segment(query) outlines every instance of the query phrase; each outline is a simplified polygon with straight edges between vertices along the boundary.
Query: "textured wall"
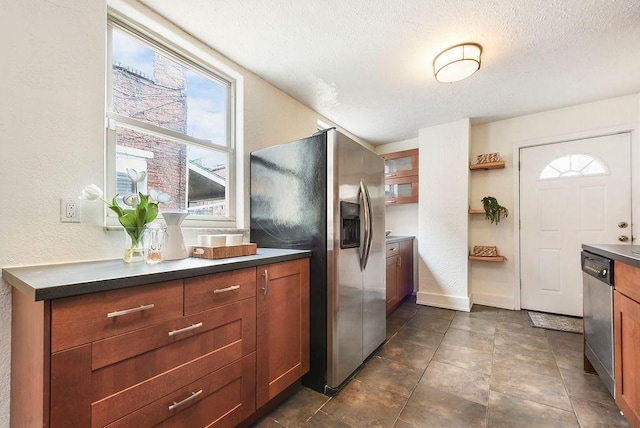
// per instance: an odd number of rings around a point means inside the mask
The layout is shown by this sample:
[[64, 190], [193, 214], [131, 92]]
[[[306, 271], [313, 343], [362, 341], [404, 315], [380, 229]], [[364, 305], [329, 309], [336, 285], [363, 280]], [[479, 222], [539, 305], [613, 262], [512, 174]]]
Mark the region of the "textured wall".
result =
[[469, 311], [468, 270], [468, 248], [467, 244], [468, 224], [468, 160], [470, 123], [468, 118], [419, 130], [420, 180], [418, 218], [419, 290], [417, 296], [418, 303]]
[[[83, 202], [81, 224], [59, 223], [59, 197], [77, 197], [88, 183], [102, 184], [104, 175], [104, 94], [106, 18], [106, 1], [64, 0], [10, 0], [3, 3], [0, 17], [1, 55], [0, 104], [0, 196], [0, 267], [67, 262], [121, 257], [124, 240], [122, 232], [104, 232], [102, 226], [103, 207], [96, 203]], [[239, 99], [239, 107], [245, 114], [240, 118], [239, 147], [245, 150], [245, 160], [251, 150], [309, 135], [315, 131], [319, 115], [178, 30], [133, 2], [112, 1], [120, 7], [131, 6], [126, 15], [145, 17], [148, 25], [161, 21], [163, 36], [205, 57], [213, 58], [238, 78], [240, 88], [244, 83], [247, 94]], [[9, 426], [9, 407], [11, 287], [0, 281], [0, 427]], [[241, 184], [237, 193], [248, 209], [248, 194]], [[240, 182], [248, 177], [248, 169], [239, 168]], [[240, 215], [240, 226], [245, 219]]]
[[[604, 129], [621, 125], [636, 124], [640, 122], [639, 95], [631, 95], [580, 105], [474, 126], [471, 131], [470, 159], [475, 159], [477, 154], [495, 152], [499, 152], [506, 161], [506, 168], [502, 170], [482, 171], [473, 172], [470, 176], [470, 205], [475, 208], [481, 208], [480, 200], [487, 195], [496, 196], [502, 205], [514, 212], [514, 193], [519, 189], [514, 189], [514, 144], [546, 138], [560, 138], [567, 135]], [[501, 254], [506, 256], [508, 260], [504, 263], [470, 263], [470, 287], [475, 303], [485, 304], [510, 308], [514, 308], [514, 290], [517, 272], [515, 263], [514, 226], [516, 219], [513, 215], [497, 226], [479, 216], [470, 216], [469, 245], [497, 245]], [[636, 149], [632, 163], [635, 175], [634, 184], [638, 190], [638, 154]], [[634, 218], [638, 218], [637, 197], [634, 206]], [[636, 134], [636, 148], [639, 141]], [[633, 195], [639, 195], [636, 189]]]

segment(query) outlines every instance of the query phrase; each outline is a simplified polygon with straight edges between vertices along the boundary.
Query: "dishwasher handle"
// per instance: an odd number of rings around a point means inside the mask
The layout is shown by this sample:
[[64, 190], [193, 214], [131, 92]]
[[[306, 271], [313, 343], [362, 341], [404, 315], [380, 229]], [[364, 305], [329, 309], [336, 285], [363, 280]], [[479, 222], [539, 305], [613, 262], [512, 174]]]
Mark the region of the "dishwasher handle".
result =
[[608, 285], [613, 286], [613, 268], [614, 264], [613, 260], [589, 253], [583, 251], [581, 254], [581, 266], [583, 273], [591, 276]]

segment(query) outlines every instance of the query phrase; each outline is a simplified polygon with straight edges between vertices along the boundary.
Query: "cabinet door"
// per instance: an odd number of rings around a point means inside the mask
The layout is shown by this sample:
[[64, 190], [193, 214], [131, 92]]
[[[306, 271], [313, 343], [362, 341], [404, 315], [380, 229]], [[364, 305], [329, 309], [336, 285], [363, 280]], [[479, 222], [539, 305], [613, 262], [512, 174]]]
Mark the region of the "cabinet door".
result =
[[399, 177], [414, 176], [418, 176], [418, 149], [413, 149], [411, 150], [407, 150], [386, 154], [381, 156], [385, 161], [385, 179], [397, 178]]
[[399, 249], [400, 259], [399, 274], [400, 280], [399, 291], [400, 299], [403, 299], [412, 293], [414, 285], [413, 280], [413, 240], [399, 241]]
[[419, 179], [418, 156], [418, 149], [414, 149], [381, 155], [385, 161], [385, 199], [387, 205], [410, 203], [418, 203], [418, 183]]
[[400, 299], [398, 288], [399, 276], [399, 263], [400, 255], [395, 255], [386, 258], [386, 289], [387, 293], [386, 300], [386, 311], [388, 315], [398, 302]]
[[309, 370], [309, 259], [304, 259], [258, 267], [257, 322], [257, 342], [256, 407], [259, 408], [295, 382]]
[[638, 345], [640, 341], [640, 304], [615, 290], [614, 295], [614, 354], [615, 362], [614, 366], [615, 384], [615, 402], [633, 427], [640, 426], [640, 349]]
[[418, 195], [419, 189], [418, 180], [418, 176], [409, 176], [405, 177], [395, 178], [385, 180], [385, 199], [387, 205], [393, 204], [416, 203], [418, 202]]

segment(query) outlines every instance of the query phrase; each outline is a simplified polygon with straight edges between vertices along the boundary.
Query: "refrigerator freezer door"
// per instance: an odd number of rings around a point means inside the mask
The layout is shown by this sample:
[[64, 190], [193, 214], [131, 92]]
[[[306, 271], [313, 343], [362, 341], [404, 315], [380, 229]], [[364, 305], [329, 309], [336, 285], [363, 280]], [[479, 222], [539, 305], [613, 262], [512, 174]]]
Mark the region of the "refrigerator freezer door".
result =
[[384, 159], [369, 151], [365, 151], [363, 155], [364, 170], [363, 177], [369, 199], [371, 224], [370, 228], [371, 240], [369, 244], [368, 261], [362, 274], [363, 280], [363, 359], [367, 358], [376, 348], [382, 344], [386, 337], [386, 299], [385, 224], [384, 166]]
[[[328, 131], [328, 170], [330, 175], [328, 193], [329, 212], [339, 206], [341, 201], [358, 203], [364, 198], [368, 198], [360, 207], [361, 213], [362, 241], [359, 248], [340, 249], [339, 240], [335, 239], [328, 243], [328, 248], [333, 249], [328, 256], [328, 278], [329, 294], [333, 296], [329, 303], [328, 320], [328, 388], [336, 388], [358, 368], [367, 356], [383, 342], [386, 336], [385, 282], [383, 246], [384, 228], [383, 160], [362, 146], [339, 133]], [[336, 232], [327, 235], [339, 237], [340, 221], [335, 221], [328, 227]], [[368, 251], [369, 263], [361, 270], [361, 250], [366, 261]], [[361, 181], [365, 188], [361, 191]], [[364, 220], [366, 210], [368, 219]]]

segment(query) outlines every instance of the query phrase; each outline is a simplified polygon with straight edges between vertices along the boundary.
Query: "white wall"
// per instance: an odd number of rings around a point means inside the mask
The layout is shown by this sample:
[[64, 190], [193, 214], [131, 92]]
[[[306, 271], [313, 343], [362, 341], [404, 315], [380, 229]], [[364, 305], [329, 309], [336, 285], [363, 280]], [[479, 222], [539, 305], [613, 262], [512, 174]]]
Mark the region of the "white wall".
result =
[[470, 128], [469, 118], [453, 122], [419, 130], [419, 158], [420, 165], [418, 235], [419, 288], [417, 295], [417, 303], [468, 311], [471, 306], [468, 287], [468, 221], [469, 171], [467, 162], [469, 150]]
[[[470, 159], [474, 159], [480, 153], [500, 152], [506, 163], [506, 168], [502, 170], [474, 171], [470, 177], [470, 203], [473, 208], [481, 208], [480, 200], [487, 195], [495, 196], [500, 203], [511, 210], [512, 215], [498, 225], [491, 224], [480, 215], [470, 217], [469, 238], [469, 246], [478, 245], [497, 245], [500, 253], [506, 256], [508, 260], [504, 263], [488, 263], [476, 262], [470, 263], [469, 276], [473, 302], [512, 309], [516, 306], [515, 296], [516, 278], [516, 231], [515, 226], [517, 209], [514, 205], [514, 196], [518, 189], [514, 187], [514, 147], [524, 142], [534, 142], [541, 139], [562, 141], [563, 137], [580, 133], [586, 135], [608, 128], [636, 124], [640, 121], [639, 100], [637, 94], [621, 97], [479, 125], [471, 127], [471, 136]], [[636, 153], [633, 164], [636, 178], [639, 165]], [[635, 207], [634, 214], [639, 212]]]
[[[0, 58], [0, 95], [0, 200], [0, 267], [56, 263], [121, 257], [124, 240], [121, 232], [104, 232], [102, 226], [103, 207], [95, 203], [82, 203], [82, 224], [59, 223], [59, 197], [77, 197], [88, 183], [104, 184], [104, 116], [106, 8], [105, 0], [23, 1], [4, 1], [0, 18]], [[245, 97], [239, 100], [245, 118], [239, 135], [244, 145], [244, 170], [240, 173], [248, 185], [248, 153], [259, 148], [311, 135], [316, 129], [318, 119], [329, 122], [297, 101], [188, 36], [134, 2], [113, 0], [118, 7], [129, 7], [132, 14], [141, 14], [160, 22], [184, 43], [220, 62], [241, 77]], [[11, 287], [0, 281], [0, 426], [9, 426]], [[245, 219], [240, 219], [241, 225], [247, 226], [248, 192], [240, 187], [244, 204]]]

